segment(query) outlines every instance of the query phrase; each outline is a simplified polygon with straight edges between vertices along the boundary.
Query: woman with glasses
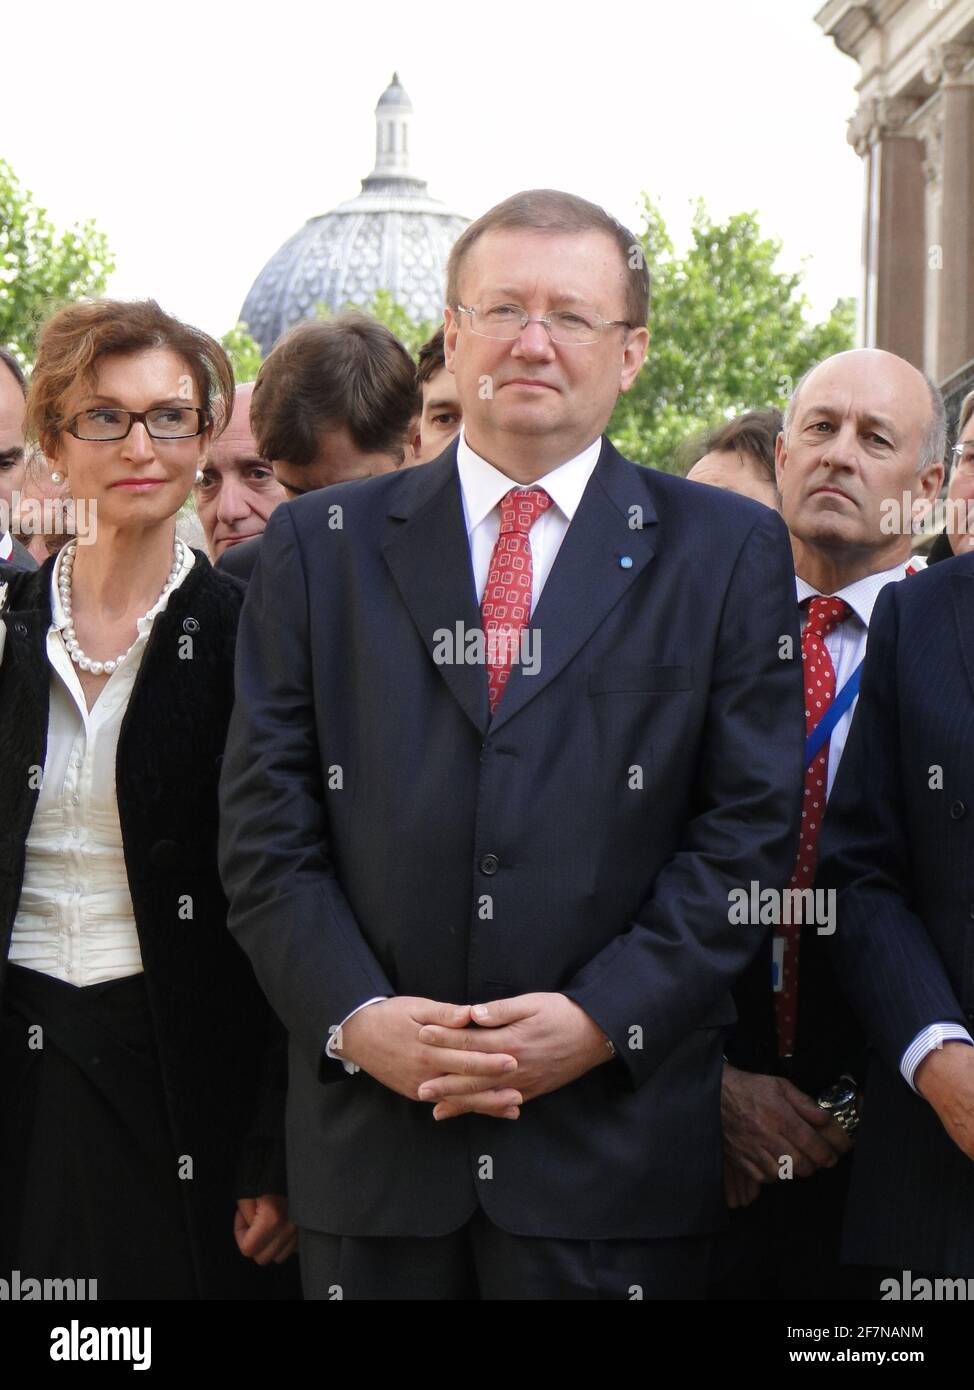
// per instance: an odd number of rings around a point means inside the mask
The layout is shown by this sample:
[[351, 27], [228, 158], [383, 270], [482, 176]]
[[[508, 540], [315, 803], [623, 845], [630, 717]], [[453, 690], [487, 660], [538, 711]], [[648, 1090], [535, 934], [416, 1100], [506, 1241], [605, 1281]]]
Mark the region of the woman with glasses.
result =
[[216, 863], [217, 782], [233, 695], [233, 652], [241, 592], [175, 536], [176, 514], [191, 492], [214, 433], [214, 397], [228, 419], [234, 386], [230, 361], [214, 339], [168, 316], [154, 303], [100, 301], [61, 308], [42, 332], [28, 399], [28, 429], [76, 500], [86, 499], [93, 525], [35, 572], [0, 575], [0, 755], [4, 809], [0, 834], [0, 1269], [28, 1278], [96, 1280], [98, 1299], [285, 1297], [291, 1272], [257, 1267], [285, 1261], [295, 1243], [282, 1192], [283, 1038], [242, 952], [229, 935]]

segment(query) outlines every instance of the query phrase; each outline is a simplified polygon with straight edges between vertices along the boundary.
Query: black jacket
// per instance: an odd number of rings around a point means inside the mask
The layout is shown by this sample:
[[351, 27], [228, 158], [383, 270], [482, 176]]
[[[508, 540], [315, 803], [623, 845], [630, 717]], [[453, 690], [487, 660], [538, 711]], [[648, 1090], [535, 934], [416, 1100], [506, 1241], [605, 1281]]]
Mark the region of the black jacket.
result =
[[819, 882], [838, 891], [839, 928], [832, 943], [843, 980], [874, 1049], [866, 1085], [863, 1127], [857, 1142], [843, 1253], [848, 1262], [971, 1278], [974, 1274], [974, 1165], [952, 1141], [929, 1103], [909, 1088], [899, 1071], [904, 1052], [922, 1030], [939, 1022], [974, 1028], [974, 557], [966, 553], [907, 583], [886, 585], [875, 605], [858, 705], [821, 834]]
[[[232, 663], [242, 590], [234, 580], [217, 575], [198, 550], [195, 565], [154, 624], [121, 728], [116, 765], [117, 794], [126, 865], [176, 1153], [193, 1156], [194, 1177], [183, 1184], [201, 1297], [238, 1297], [266, 1293], [281, 1283], [239, 1255], [231, 1232], [236, 1198], [284, 1191], [283, 1153], [284, 1045], [282, 1030], [255, 981], [251, 967], [226, 930], [226, 904], [216, 869], [217, 785], [233, 695]], [[38, 797], [27, 769], [45, 763], [51, 672], [45, 649], [49, 625], [52, 558], [37, 571], [3, 575], [10, 586], [2, 619], [8, 629], [0, 673], [0, 763], [5, 808], [0, 833], [0, 989], [5, 978], [10, 939], [22, 889], [26, 840]]]

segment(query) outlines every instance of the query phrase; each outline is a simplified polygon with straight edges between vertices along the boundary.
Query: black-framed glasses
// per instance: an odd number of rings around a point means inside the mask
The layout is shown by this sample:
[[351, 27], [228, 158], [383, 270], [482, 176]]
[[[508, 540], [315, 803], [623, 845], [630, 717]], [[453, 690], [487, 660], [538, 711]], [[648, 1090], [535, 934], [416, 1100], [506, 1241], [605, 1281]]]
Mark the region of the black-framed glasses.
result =
[[593, 309], [586, 306], [557, 310], [538, 318], [531, 317], [523, 307], [514, 303], [499, 303], [479, 308], [456, 304], [457, 312], [469, 314], [471, 330], [480, 336], [503, 340], [515, 340], [530, 322], [538, 322], [545, 326], [552, 342], [565, 345], [591, 344], [597, 341], [606, 327], [614, 326], [633, 327], [628, 321], [606, 320]]
[[103, 442], [118, 441], [126, 438], [135, 422], [141, 423], [151, 438], [158, 440], [171, 440], [195, 437], [203, 433], [210, 423], [209, 413], [199, 407], [161, 406], [142, 412], [132, 411], [111, 407], [97, 407], [81, 412], [66, 423], [64, 428], [75, 437], [82, 440]]

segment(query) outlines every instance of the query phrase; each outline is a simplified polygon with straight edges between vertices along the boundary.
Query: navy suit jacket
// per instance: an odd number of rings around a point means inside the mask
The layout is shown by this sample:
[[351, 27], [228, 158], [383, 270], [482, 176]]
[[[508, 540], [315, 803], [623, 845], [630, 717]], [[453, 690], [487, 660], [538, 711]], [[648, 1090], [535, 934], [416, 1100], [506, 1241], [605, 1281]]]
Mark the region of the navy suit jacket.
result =
[[845, 1256], [854, 1262], [974, 1276], [974, 1166], [949, 1139], [931, 1106], [908, 1087], [899, 1070], [901, 1056], [919, 1032], [934, 1022], [958, 1022], [974, 1032], [974, 554], [955, 559], [882, 591], [874, 611], [858, 705], [823, 825], [817, 886], [838, 891], [837, 929], [833, 942], [839, 974], [862, 1018], [873, 1047], [847, 1217]]
[[[325, 489], [276, 508], [264, 533], [238, 636], [237, 696], [222, 776], [221, 868], [230, 904], [230, 926], [292, 1036], [287, 1159], [292, 1217], [312, 1229], [357, 1236], [438, 1236], [460, 1227], [480, 1204], [492, 1222], [515, 1234], [583, 1239], [687, 1235], [711, 1230], [723, 1219], [720, 1084], [723, 1028], [735, 1018], [730, 990], [764, 931], [729, 923], [728, 892], [752, 880], [783, 888], [794, 864], [802, 782], [802, 680], [790, 545], [780, 517], [756, 503], [631, 464], [606, 441], [531, 620], [542, 641], [539, 673], [516, 667], [491, 719], [485, 666], [442, 661], [442, 632], [481, 627], [453, 444], [432, 464]], [[472, 1003], [535, 991], [562, 992], [579, 1003], [613, 1040], [619, 1058], [526, 1105], [515, 1123], [476, 1115], [435, 1123], [432, 1110], [322, 1056], [329, 1029], [370, 996], [400, 994]]]
[[262, 535], [240, 542], [225, 549], [215, 563], [216, 569], [233, 577], [246, 585], [250, 579], [260, 553]]

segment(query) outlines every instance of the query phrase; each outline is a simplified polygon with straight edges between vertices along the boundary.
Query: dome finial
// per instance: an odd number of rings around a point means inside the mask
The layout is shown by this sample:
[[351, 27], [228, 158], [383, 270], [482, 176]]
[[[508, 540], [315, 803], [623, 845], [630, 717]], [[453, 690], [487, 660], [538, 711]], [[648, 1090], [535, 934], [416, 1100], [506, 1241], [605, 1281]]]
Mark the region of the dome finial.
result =
[[390, 84], [380, 97], [375, 110], [376, 120], [376, 156], [374, 169], [369, 177], [410, 177], [409, 164], [409, 126], [413, 110], [411, 101], [401, 84], [398, 71], [394, 71]]

